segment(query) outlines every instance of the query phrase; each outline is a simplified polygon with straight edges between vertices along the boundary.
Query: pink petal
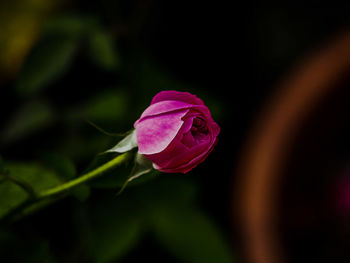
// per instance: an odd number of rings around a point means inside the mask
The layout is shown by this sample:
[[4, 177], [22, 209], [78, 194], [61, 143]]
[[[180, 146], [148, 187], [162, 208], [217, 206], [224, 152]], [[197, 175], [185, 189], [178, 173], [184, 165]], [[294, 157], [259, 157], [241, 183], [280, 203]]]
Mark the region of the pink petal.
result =
[[186, 147], [191, 148], [196, 145], [196, 141], [193, 136], [191, 132], [188, 132], [184, 134], [182, 140], [181, 139], [182, 145], [183, 143]]
[[182, 137], [178, 136], [172, 142], [163, 152], [157, 154], [145, 156], [150, 159], [154, 164], [157, 169], [161, 171], [172, 172], [170, 171], [177, 172], [182, 169], [187, 171], [188, 167], [194, 168], [199, 162], [198, 160], [205, 160], [203, 157], [208, 155], [208, 151], [213, 147], [216, 142], [216, 137], [212, 140], [205, 141], [190, 148], [183, 144], [179, 139], [182, 139]]
[[183, 124], [175, 138], [172, 141], [165, 150], [159, 153], [147, 155], [147, 159], [148, 158], [153, 162], [161, 165], [162, 166], [166, 165], [177, 155], [185, 155], [188, 149], [181, 142], [182, 137], [183, 133], [187, 133], [191, 129], [192, 123], [192, 119], [186, 119]]
[[193, 119], [201, 115], [194, 111], [190, 110], [183, 118], [185, 121], [177, 135], [163, 152], [145, 156], [154, 163], [154, 167], [159, 170], [165, 172], [180, 172], [185, 173], [192, 169], [205, 159], [211, 151], [217, 141], [216, 135], [217, 136], [220, 130], [219, 126], [214, 122], [209, 124], [209, 127], [211, 136], [199, 143], [191, 141], [191, 138], [187, 137], [193, 123]]
[[187, 167], [191, 166], [192, 168], [197, 165], [197, 161], [203, 157], [203, 156], [207, 156], [208, 151], [213, 147], [215, 143], [215, 138], [212, 142], [209, 138], [209, 140], [196, 145], [190, 149], [187, 149], [187, 153], [182, 155], [178, 155], [173, 158], [167, 165], [167, 169], [184, 169], [182, 168]]
[[137, 140], [139, 149], [137, 150], [141, 154], [155, 154], [160, 152], [167, 148], [167, 147], [174, 139], [178, 133], [182, 126], [184, 122], [182, 119], [187, 113], [190, 110], [186, 109], [186, 110], [175, 111], [164, 115], [158, 115], [160, 116], [146, 118], [136, 123], [135, 124]]
[[178, 110], [185, 109], [192, 107], [192, 105], [190, 104], [179, 101], [164, 101], [150, 105], [148, 108], [146, 108], [139, 119], [136, 123], [140, 121], [144, 118], [161, 114]]
[[169, 91], [162, 91], [157, 94], [152, 100], [151, 104], [153, 104], [161, 101], [170, 100], [180, 101], [191, 104], [196, 105], [204, 105], [203, 101], [196, 96], [187, 92], [182, 92], [171, 90], [167, 90]]
[[167, 167], [163, 168], [161, 167], [157, 167], [157, 165], [154, 165], [156, 169], [157, 169], [163, 172], [170, 173], [186, 173], [188, 172], [204, 161], [214, 148], [214, 147], [217, 143], [217, 137], [211, 144], [211, 145], [207, 151], [204, 151], [200, 154], [182, 165], [174, 167], [175, 168]]
[[148, 117], [164, 114], [167, 114], [171, 112], [186, 109], [191, 109], [192, 111], [196, 110], [202, 112], [205, 116], [210, 116], [210, 113], [208, 108], [204, 105], [193, 105], [180, 101], [162, 101], [151, 105], [144, 111], [139, 119], [135, 122], [134, 127], [139, 122]]
[[218, 136], [220, 132], [220, 126], [216, 123], [213, 121], [210, 125], [212, 132], [213, 130], [213, 135], [216, 136]]

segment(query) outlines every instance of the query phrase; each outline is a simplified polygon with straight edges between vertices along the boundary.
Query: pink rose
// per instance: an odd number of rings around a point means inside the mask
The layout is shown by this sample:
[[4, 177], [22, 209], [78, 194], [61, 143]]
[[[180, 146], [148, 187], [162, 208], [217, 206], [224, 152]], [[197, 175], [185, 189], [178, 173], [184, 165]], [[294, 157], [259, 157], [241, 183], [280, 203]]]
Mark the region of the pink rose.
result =
[[138, 147], [138, 152], [153, 162], [154, 168], [161, 171], [171, 173], [186, 173], [195, 167], [205, 159], [212, 150], [217, 142], [217, 137], [220, 131], [220, 127], [216, 124], [212, 118], [209, 110], [199, 98], [187, 92], [169, 91], [162, 91], [155, 96], [152, 101], [150, 106], [143, 112], [141, 116], [135, 123], [136, 135]]

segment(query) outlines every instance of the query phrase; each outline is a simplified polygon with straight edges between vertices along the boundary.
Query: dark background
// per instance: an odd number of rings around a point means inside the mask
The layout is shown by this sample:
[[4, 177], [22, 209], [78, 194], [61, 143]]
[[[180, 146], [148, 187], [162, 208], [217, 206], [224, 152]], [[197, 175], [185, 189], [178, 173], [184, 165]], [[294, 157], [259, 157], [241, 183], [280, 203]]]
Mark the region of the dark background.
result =
[[[239, 232], [230, 211], [232, 185], [236, 178], [235, 170], [248, 132], [267, 99], [278, 89], [278, 85], [301, 59], [349, 25], [349, 4], [330, 1], [324, 4], [315, 1], [307, 3], [267, 1], [230, 2], [176, 1], [54, 1], [17, 1], [1, 2], [1, 53], [0, 154], [10, 167], [25, 166], [37, 160], [41, 165], [56, 167], [60, 171], [73, 163], [77, 174], [81, 174], [97, 154], [114, 145], [117, 140], [102, 134], [85, 122], [86, 118], [111, 132], [124, 132], [130, 129], [135, 121], [158, 91], [171, 89], [188, 91], [202, 98], [211, 110], [221, 129], [218, 145], [206, 161], [187, 175], [163, 175], [136, 183], [124, 192], [121, 197], [114, 197], [127, 173], [128, 167], [116, 170], [74, 194], [12, 224], [1, 226], [1, 262], [135, 262], [140, 260], [158, 262], [231, 262], [230, 253], [237, 262], [244, 262]], [[323, 230], [333, 231], [323, 221], [316, 232], [301, 231], [301, 236], [291, 237], [286, 223], [286, 246], [292, 262], [310, 262], [321, 246], [317, 240], [330, 240]], [[343, 150], [336, 158], [335, 170], [341, 170], [348, 159], [348, 150]], [[346, 262], [345, 247], [337, 261], [325, 257], [317, 262]], [[203, 219], [203, 228], [193, 229], [190, 217], [195, 225]], [[0, 190], [1, 203], [6, 203], [7, 198]], [[335, 96], [335, 105], [344, 95]], [[134, 218], [146, 218], [134, 224]], [[347, 246], [341, 237], [339, 246]], [[334, 151], [343, 148], [341, 141]], [[167, 218], [174, 214], [174, 223]], [[154, 211], [158, 211], [148, 217], [148, 211]], [[304, 183], [296, 181], [296, 188]], [[177, 207], [173, 211], [167, 207]]]

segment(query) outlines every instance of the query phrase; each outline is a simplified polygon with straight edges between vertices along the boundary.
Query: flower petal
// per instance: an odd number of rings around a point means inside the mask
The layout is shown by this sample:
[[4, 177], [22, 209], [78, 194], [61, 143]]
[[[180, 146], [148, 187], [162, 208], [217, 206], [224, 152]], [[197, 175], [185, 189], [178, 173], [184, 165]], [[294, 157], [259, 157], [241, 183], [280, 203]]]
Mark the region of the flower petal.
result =
[[186, 109], [184, 110], [176, 111], [155, 117], [146, 118], [136, 123], [135, 124], [137, 140], [139, 149], [137, 150], [141, 154], [155, 154], [160, 152], [164, 150], [171, 143], [178, 133], [182, 126], [184, 122], [182, 119], [187, 113], [190, 110]]
[[183, 109], [187, 109], [193, 106], [190, 104], [179, 101], [163, 101], [151, 105], [147, 108], [145, 110], [142, 114], [140, 118], [136, 122], [136, 123], [147, 117], [158, 115], [165, 113]]
[[151, 104], [157, 103], [158, 102], [168, 100], [180, 101], [194, 105], [204, 105], [203, 101], [196, 96], [187, 92], [181, 92], [172, 90], [168, 90], [166, 91], [162, 91], [157, 94], [152, 100]]
[[204, 160], [203, 156], [207, 156], [207, 152], [212, 148], [216, 141], [209, 142], [211, 141], [201, 143], [189, 148], [181, 142], [179, 143], [176, 138], [163, 152], [157, 154], [145, 156], [152, 161], [155, 168], [158, 170], [166, 172], [171, 172], [172, 170], [175, 172], [186, 172], [190, 170], [196, 166], [200, 161], [198, 160]]
[[211, 144], [211, 145], [207, 151], [204, 151], [200, 154], [192, 159], [189, 160], [182, 165], [180, 165], [175, 167], [171, 167], [172, 165], [168, 167], [163, 168], [158, 166], [158, 165], [153, 164], [154, 168], [163, 172], [170, 173], [187, 173], [199, 164], [204, 161], [214, 148], [214, 147], [217, 143], [218, 139], [216, 137], [215, 139]]
[[134, 127], [139, 122], [146, 118], [163, 114], [167, 114], [171, 112], [186, 109], [190, 109], [193, 111], [203, 112], [204, 115], [209, 116], [210, 116], [210, 113], [208, 108], [204, 105], [192, 105], [184, 102], [178, 101], [162, 101], [151, 105], [144, 111], [139, 119], [135, 122]]

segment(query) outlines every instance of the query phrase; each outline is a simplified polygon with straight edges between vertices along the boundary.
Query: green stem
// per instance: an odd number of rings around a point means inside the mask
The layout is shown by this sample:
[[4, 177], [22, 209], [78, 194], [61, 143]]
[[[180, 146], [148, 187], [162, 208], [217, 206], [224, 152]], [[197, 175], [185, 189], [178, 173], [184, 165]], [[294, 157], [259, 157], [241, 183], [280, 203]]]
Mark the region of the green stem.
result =
[[43, 199], [49, 197], [55, 196], [70, 190], [75, 187], [87, 182], [95, 178], [96, 178], [112, 168], [121, 164], [129, 158], [130, 154], [129, 152], [119, 155], [110, 161], [83, 175], [79, 177], [56, 187], [51, 188], [38, 193], [38, 197], [39, 199]]

